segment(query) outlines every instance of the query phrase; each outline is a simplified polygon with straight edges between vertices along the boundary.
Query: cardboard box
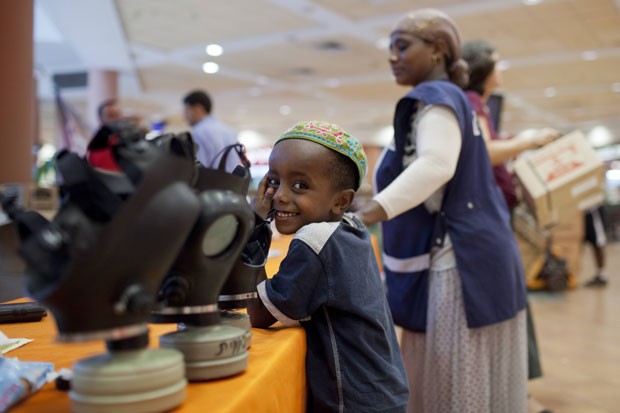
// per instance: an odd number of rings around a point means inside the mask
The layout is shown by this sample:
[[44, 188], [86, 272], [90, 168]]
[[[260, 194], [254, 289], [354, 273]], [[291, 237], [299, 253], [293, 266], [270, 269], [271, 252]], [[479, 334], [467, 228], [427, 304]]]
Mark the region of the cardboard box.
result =
[[520, 184], [524, 198], [536, 217], [539, 226], [544, 227], [552, 226], [562, 219], [562, 216], [569, 216], [602, 203], [604, 199], [604, 165], [581, 131], [574, 131], [539, 149], [520, 156], [514, 163], [514, 170]]

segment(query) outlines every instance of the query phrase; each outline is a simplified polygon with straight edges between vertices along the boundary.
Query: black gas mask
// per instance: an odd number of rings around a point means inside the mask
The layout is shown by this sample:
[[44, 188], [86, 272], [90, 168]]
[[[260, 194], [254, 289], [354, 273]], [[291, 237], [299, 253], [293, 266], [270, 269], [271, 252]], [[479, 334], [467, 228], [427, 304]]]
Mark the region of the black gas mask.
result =
[[193, 163], [182, 157], [168, 153], [144, 140], [141, 134], [126, 128], [117, 130], [107, 127], [97, 134], [103, 141], [100, 156], [89, 157], [97, 166], [72, 152], [62, 151], [57, 155], [56, 162], [60, 178], [61, 205], [57, 213], [50, 222], [38, 213], [17, 207], [11, 198], [3, 198], [3, 207], [17, 227], [21, 243], [19, 250], [26, 264], [26, 293], [52, 311], [61, 341], [105, 339], [109, 353], [86, 358], [75, 363], [70, 397], [73, 411], [84, 412], [100, 409], [129, 409], [134, 412], [167, 411], [179, 405], [185, 397], [186, 378], [182, 353], [172, 349], [148, 349], [148, 320], [157, 303], [156, 297], [163, 279], [176, 259], [201, 216], [204, 205], [189, 184], [195, 171]]
[[[251, 177], [243, 145], [231, 145], [222, 152], [218, 168], [208, 168], [197, 164], [192, 185], [201, 199], [210, 207], [203, 212], [210, 216], [198, 222], [161, 288], [158, 297], [163, 306], [155, 311], [152, 318], [154, 322], [179, 322], [196, 325], [211, 325], [219, 322], [219, 309], [233, 309], [247, 307], [247, 300], [254, 296], [256, 274], [264, 268], [271, 237], [271, 231], [268, 224], [254, 214], [246, 199]], [[179, 135], [163, 135], [154, 140], [154, 144], [178, 154], [195, 160], [191, 135], [187, 134]], [[237, 156], [241, 162], [232, 173], [225, 171], [227, 156]], [[225, 211], [220, 206], [225, 201], [231, 204]]]
[[[166, 134], [152, 140], [155, 145], [194, 161], [196, 166], [192, 186], [205, 207], [193, 230], [164, 280], [157, 296], [159, 306], [153, 311], [151, 321], [158, 323], [179, 323], [179, 331], [160, 336], [160, 346], [177, 349], [184, 353], [188, 380], [206, 380], [238, 374], [247, 367], [247, 349], [250, 345], [251, 335], [246, 315], [222, 311], [221, 299], [227, 286], [232, 286], [235, 295], [252, 293], [255, 287], [230, 281], [240, 277], [245, 278], [254, 274], [241, 273], [239, 262], [243, 259], [247, 260], [260, 255], [255, 245], [257, 220], [246, 198], [250, 180], [249, 165], [242, 145], [233, 145], [226, 148], [221, 155], [219, 165], [212, 169], [199, 164], [195, 160], [194, 145], [190, 133], [176, 135]], [[240, 163], [234, 171], [229, 172], [224, 169], [229, 155], [239, 157]]]
[[51, 222], [37, 213], [5, 205], [5, 209], [16, 223], [21, 241], [20, 252], [26, 263], [26, 293], [43, 304], [53, 312], [62, 341], [98, 338], [115, 341], [129, 334], [129, 326], [144, 331], [162, 279], [178, 255], [201, 213], [201, 203], [189, 185], [193, 172], [193, 165], [185, 159], [164, 152], [137, 136], [117, 134], [112, 150], [121, 170], [116, 172], [94, 168], [75, 153], [62, 151], [55, 157], [60, 179], [61, 206]]

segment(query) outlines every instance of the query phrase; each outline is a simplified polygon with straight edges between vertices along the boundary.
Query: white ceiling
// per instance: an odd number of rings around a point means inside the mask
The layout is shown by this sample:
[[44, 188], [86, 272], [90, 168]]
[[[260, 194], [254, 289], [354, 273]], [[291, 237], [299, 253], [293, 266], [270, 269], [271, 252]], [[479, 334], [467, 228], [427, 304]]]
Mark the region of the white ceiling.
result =
[[[387, 62], [385, 40], [398, 18], [415, 7], [437, 7], [452, 16], [460, 27], [464, 41], [482, 38], [492, 41], [509, 66], [504, 76], [505, 109], [501, 128], [508, 133], [532, 127], [551, 126], [566, 132], [578, 128], [587, 133], [599, 125], [608, 128], [611, 138], [620, 142], [620, 0], [545, 0], [529, 6], [520, 0], [440, 0], [418, 1], [388, 0], [85, 0], [36, 0], [35, 62], [43, 111], [50, 107], [51, 75], [97, 69], [114, 69], [120, 71], [119, 96], [124, 108], [147, 119], [165, 117], [173, 131], [186, 128], [182, 116], [182, 96], [194, 87], [208, 90], [214, 99], [214, 114], [239, 130], [253, 130], [265, 139], [257, 144], [266, 145], [297, 120], [318, 118], [336, 122], [368, 144], [385, 141], [380, 132], [390, 125], [395, 101], [408, 90], [394, 84]], [[85, 89], [62, 90], [64, 95], [84, 112], [87, 94]], [[217, 57], [206, 56], [205, 45], [219, 43], [225, 52]], [[204, 74], [200, 68], [207, 61], [217, 62], [221, 70], [215, 74]]]

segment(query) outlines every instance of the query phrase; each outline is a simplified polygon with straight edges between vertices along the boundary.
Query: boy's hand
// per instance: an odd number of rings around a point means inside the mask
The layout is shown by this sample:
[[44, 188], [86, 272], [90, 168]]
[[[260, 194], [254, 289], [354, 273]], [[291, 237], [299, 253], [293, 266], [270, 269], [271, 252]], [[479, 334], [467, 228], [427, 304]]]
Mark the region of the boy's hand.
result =
[[273, 187], [268, 187], [268, 180], [266, 174], [261, 180], [258, 186], [254, 200], [253, 207], [257, 215], [264, 219], [268, 217], [269, 212], [271, 211], [272, 207], [273, 196], [275, 191]]

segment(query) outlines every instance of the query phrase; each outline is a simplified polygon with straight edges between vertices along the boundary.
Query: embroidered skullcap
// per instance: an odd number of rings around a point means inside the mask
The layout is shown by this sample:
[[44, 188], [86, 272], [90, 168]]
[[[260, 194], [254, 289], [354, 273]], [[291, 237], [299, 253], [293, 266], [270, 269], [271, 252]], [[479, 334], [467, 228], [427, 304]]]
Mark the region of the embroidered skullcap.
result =
[[346, 156], [356, 165], [358, 173], [358, 180], [355, 190], [359, 189], [366, 173], [367, 167], [367, 158], [362, 146], [357, 139], [338, 126], [324, 121], [302, 121], [297, 123], [277, 139], [276, 144], [281, 141], [287, 139], [305, 139], [319, 144]]
[[467, 67], [467, 63], [462, 59], [461, 42], [461, 37], [457, 26], [453, 19], [443, 12], [439, 10], [430, 8], [423, 8], [411, 12], [397, 24], [395, 31], [408, 32], [419, 38], [432, 43], [436, 43], [441, 40], [445, 42], [447, 50], [444, 55], [447, 63], [447, 68], [451, 81], [462, 87], [466, 87], [468, 78]]

